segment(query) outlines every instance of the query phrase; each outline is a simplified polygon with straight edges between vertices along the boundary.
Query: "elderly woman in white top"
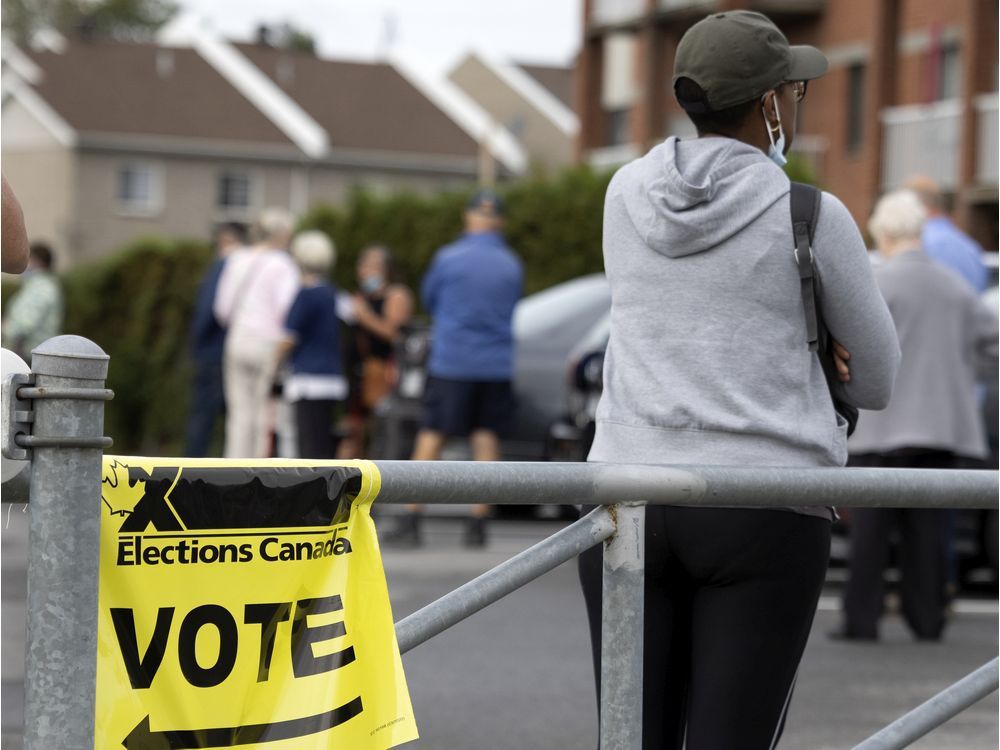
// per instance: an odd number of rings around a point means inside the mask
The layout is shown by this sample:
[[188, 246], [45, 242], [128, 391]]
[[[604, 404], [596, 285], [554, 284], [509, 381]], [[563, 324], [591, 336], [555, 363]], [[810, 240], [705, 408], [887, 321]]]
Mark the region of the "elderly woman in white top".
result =
[[224, 355], [224, 383], [227, 412], [224, 456], [228, 458], [261, 458], [270, 455], [269, 395], [277, 364], [277, 348], [285, 333], [285, 320], [300, 285], [298, 269], [286, 251], [294, 229], [294, 217], [284, 209], [270, 208], [263, 211], [251, 230], [253, 246], [234, 251], [230, 256], [221, 275], [213, 309], [218, 321], [228, 329]]
[[[888, 408], [879, 412], [861, 412], [857, 429], [848, 444], [852, 465], [902, 468], [969, 468], [986, 456], [986, 444], [976, 396], [977, 371], [996, 360], [997, 320], [959, 275], [934, 261], [920, 246], [926, 212], [917, 195], [907, 189], [886, 194], [876, 206], [868, 226], [884, 261], [875, 269], [876, 280], [892, 314], [902, 352], [902, 361]], [[857, 640], [876, 640], [884, 596], [883, 572], [888, 563], [891, 528], [899, 527], [902, 613], [917, 640], [940, 640], [945, 624], [948, 530], [947, 511], [928, 509], [854, 509], [851, 514], [851, 544], [850, 578], [844, 595], [844, 626], [833, 637]]]

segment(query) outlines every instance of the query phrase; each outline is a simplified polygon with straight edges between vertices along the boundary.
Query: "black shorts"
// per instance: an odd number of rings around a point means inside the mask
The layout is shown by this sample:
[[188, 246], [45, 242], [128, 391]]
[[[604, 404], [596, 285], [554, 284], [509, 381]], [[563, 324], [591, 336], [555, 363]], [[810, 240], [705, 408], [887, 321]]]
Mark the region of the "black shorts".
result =
[[432, 377], [428, 379], [425, 389], [423, 427], [453, 437], [464, 437], [477, 430], [487, 430], [503, 437], [509, 426], [514, 407], [513, 391], [510, 381], [462, 381]]

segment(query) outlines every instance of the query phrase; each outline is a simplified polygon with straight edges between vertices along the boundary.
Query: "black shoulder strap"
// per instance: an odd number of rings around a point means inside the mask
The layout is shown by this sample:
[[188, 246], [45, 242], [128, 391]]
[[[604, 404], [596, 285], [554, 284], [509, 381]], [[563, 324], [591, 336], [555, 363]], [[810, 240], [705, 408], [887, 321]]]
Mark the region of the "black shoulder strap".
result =
[[813, 186], [802, 183], [792, 182], [790, 188], [790, 210], [795, 250], [795, 257], [799, 271], [801, 292], [806, 321], [808, 346], [810, 351], [817, 351], [819, 343], [819, 328], [814, 261], [811, 246], [819, 213], [821, 198], [821, 191]]

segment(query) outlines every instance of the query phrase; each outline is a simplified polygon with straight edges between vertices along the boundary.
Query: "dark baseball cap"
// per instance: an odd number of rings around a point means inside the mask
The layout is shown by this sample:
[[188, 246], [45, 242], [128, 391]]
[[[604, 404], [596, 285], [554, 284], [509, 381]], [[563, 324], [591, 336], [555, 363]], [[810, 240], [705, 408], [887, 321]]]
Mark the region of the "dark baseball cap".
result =
[[762, 14], [749, 11], [730, 11], [713, 14], [693, 25], [683, 36], [677, 48], [674, 67], [673, 86], [681, 78], [690, 78], [705, 92], [707, 105], [710, 110], [717, 111], [760, 97], [783, 82], [812, 80], [825, 74], [828, 68], [827, 58], [819, 49], [806, 45], [789, 45], [786, 37], [771, 20]]
[[504, 215], [505, 208], [503, 200], [493, 191], [489, 189], [480, 189], [473, 194], [467, 202], [466, 206], [467, 210], [479, 211], [500, 216]]

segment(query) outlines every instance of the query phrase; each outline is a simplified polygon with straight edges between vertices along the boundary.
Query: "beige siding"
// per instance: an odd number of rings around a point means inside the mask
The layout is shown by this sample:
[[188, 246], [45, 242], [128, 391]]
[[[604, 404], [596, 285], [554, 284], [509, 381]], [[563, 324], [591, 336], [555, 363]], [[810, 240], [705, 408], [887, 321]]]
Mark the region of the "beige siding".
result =
[[71, 149], [62, 145], [28, 112], [14, 99], [4, 104], [2, 119], [3, 140], [0, 166], [18, 198], [24, 212], [29, 239], [50, 242], [56, 255], [57, 263], [63, 265], [70, 261], [73, 252], [72, 239], [71, 187], [74, 181], [75, 157]]
[[[262, 162], [220, 161], [173, 157], [154, 157], [114, 153], [85, 153], [80, 158], [76, 204], [80, 257], [86, 259], [99, 258], [143, 235], [181, 236], [207, 238], [216, 223], [227, 219], [248, 221], [265, 205], [289, 206], [292, 166]], [[162, 184], [162, 201], [159, 209], [147, 215], [131, 213], [120, 206], [116, 192], [118, 171], [129, 162], [148, 164], [159, 173]], [[252, 175], [252, 207], [246, 212], [225, 212], [216, 205], [219, 176], [226, 170], [243, 171]]]
[[[381, 195], [404, 191], [427, 195], [443, 190], [463, 190], [474, 184], [471, 176], [276, 163], [169, 156], [153, 156], [137, 153], [52, 148], [26, 151], [8, 151], [5, 130], [3, 168], [22, 202], [32, 237], [53, 242], [62, 267], [104, 258], [141, 236], [208, 238], [213, 225], [224, 220], [250, 221], [265, 206], [284, 206], [300, 212], [318, 203], [340, 204], [354, 187], [361, 187]], [[145, 165], [154, 171], [160, 199], [154, 209], [143, 213], [125, 209], [117, 198], [119, 170], [129, 164]], [[242, 212], [224, 211], [217, 206], [219, 177], [226, 170], [245, 172], [252, 176], [251, 209]]]
[[470, 56], [450, 73], [450, 79], [485, 110], [501, 126], [510, 130], [521, 143], [533, 163], [540, 164], [550, 168], [564, 166], [573, 162], [574, 138], [565, 133], [475, 57]]
[[445, 190], [458, 190], [467, 188], [474, 183], [473, 177], [451, 176], [438, 176], [425, 174], [324, 167], [317, 167], [310, 170], [308, 204], [339, 204], [346, 200], [353, 188], [363, 188], [381, 196], [398, 192], [409, 192], [426, 195]]

